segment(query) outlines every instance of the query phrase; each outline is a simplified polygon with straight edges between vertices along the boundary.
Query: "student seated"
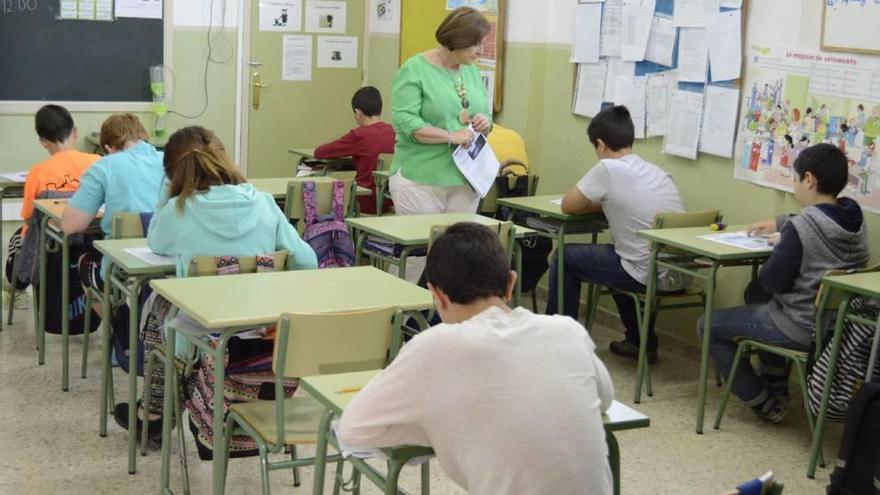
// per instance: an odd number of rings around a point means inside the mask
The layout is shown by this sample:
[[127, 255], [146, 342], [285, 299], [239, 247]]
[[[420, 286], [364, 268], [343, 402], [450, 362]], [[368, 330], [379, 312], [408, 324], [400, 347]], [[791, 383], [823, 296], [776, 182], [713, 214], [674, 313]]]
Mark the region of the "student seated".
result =
[[[41, 194], [49, 191], [64, 192], [72, 192], [77, 190], [80, 178], [85, 171], [101, 157], [97, 155], [77, 151], [78, 132], [71, 115], [63, 106], [49, 104], [39, 109], [35, 116], [35, 128], [40, 144], [49, 154], [50, 158], [32, 166], [27, 175], [24, 186], [22, 204], [21, 217], [26, 224], [32, 215], [34, 208], [33, 201]], [[11, 280], [11, 266], [18, 251], [11, 251], [7, 263], [7, 277]], [[23, 238], [26, 232], [26, 225], [14, 233], [13, 237]]]
[[562, 316], [536, 315], [523, 308], [509, 309], [507, 304], [517, 278], [496, 233], [486, 227], [468, 222], [452, 225], [434, 243], [427, 257], [426, 278], [443, 323], [419, 334], [406, 344], [394, 361], [355, 396], [342, 415], [339, 432], [340, 442], [355, 448], [374, 448], [408, 445], [431, 446], [451, 479], [471, 494], [515, 493], [519, 494], [576, 493], [612, 494], [612, 482], [602, 416], [613, 400], [613, 385], [588, 333], [577, 322]]
[[[197, 126], [180, 129], [170, 136], [164, 153], [164, 170], [169, 182], [169, 201], [158, 210], [151, 221], [146, 244], [156, 253], [175, 257], [177, 261], [177, 276], [187, 276], [189, 263], [194, 256], [206, 255], [221, 256], [252, 256], [271, 253], [285, 248], [289, 252], [288, 267], [295, 269], [313, 269], [317, 267], [317, 259], [311, 247], [300, 238], [270, 194], [258, 191], [246, 181], [225, 151], [222, 143], [212, 131]], [[163, 368], [158, 367], [152, 376], [149, 407], [150, 415], [148, 431], [151, 436], [160, 436], [164, 378]], [[169, 306], [165, 301], [153, 303], [153, 312], [143, 315], [147, 323], [141, 327], [146, 353], [165, 342], [162, 317], [158, 317], [157, 304], [163, 305], [166, 312]], [[254, 359], [246, 352], [271, 353], [272, 342], [260, 341], [242, 352], [230, 352], [229, 369], [235, 368], [235, 360]], [[117, 404], [115, 418], [126, 429], [128, 424], [128, 404]], [[210, 449], [210, 432], [200, 431], [198, 446], [204, 457], [203, 449]], [[250, 370], [269, 370], [270, 358], [263, 367], [251, 365]], [[192, 415], [201, 419], [206, 411], [194, 409]], [[204, 404], [212, 404], [211, 397], [204, 397]], [[271, 373], [267, 372], [266, 381], [271, 382]], [[295, 293], [278, 297], [296, 297]], [[230, 343], [230, 349], [237, 347]]]
[[[824, 273], [829, 270], [857, 268], [864, 265], [869, 257], [866, 227], [860, 206], [852, 199], [838, 196], [848, 182], [848, 164], [846, 156], [832, 144], [818, 144], [802, 151], [794, 162], [794, 196], [803, 209], [798, 216], [781, 215], [776, 219], [756, 223], [749, 228], [752, 235], [767, 235], [775, 245], [772, 253], [759, 272], [758, 281], [764, 294], [763, 303], [754, 303], [761, 298], [752, 287], [747, 291], [746, 306], [716, 310], [712, 315], [710, 350], [717, 367], [724, 376], [729, 375], [737, 345], [735, 338], [742, 337], [797, 350], [809, 350], [815, 323], [815, 299]], [[732, 388], [733, 393], [753, 409], [760, 418], [775, 423], [781, 422], [785, 414], [788, 395], [786, 360], [774, 355], [760, 354], [760, 377], [748, 363], [740, 364]], [[703, 317], [698, 322], [699, 336], [703, 338]]]
[[[376, 214], [375, 185], [372, 173], [377, 167], [380, 153], [394, 153], [395, 131], [390, 125], [381, 120], [382, 102], [380, 92], [371, 85], [357, 89], [352, 98], [351, 105], [358, 126], [340, 138], [317, 147], [313, 153], [317, 159], [327, 159], [351, 157], [357, 171], [356, 181], [359, 186], [371, 189], [372, 194], [357, 197], [360, 213]], [[385, 209], [390, 209], [390, 202], [386, 203]]]
[[[104, 207], [101, 226], [105, 239], [111, 236], [112, 220], [115, 214], [124, 212], [137, 213], [154, 211], [159, 200], [164, 177], [161, 154], [148, 141], [148, 133], [134, 114], [114, 114], [105, 120], [100, 131], [100, 145], [107, 155], [98, 161], [81, 177], [79, 188], [67, 204], [62, 217], [62, 229], [69, 234], [84, 232], [95, 218], [100, 208]], [[79, 258], [80, 275], [84, 286], [99, 289], [103, 287], [102, 255], [93, 247]]]
[[[684, 210], [679, 192], [670, 174], [633, 153], [634, 127], [628, 110], [621, 105], [601, 110], [591, 121], [587, 130], [588, 137], [600, 160], [563, 198], [561, 210], [569, 215], [603, 211], [608, 223], [613, 244], [567, 244], [565, 248], [564, 273], [559, 274], [554, 254], [550, 274], [547, 314], [556, 313], [558, 306], [557, 277], [564, 277], [564, 314], [578, 319], [581, 283], [592, 282], [615, 289], [645, 293], [651, 255], [650, 242], [637, 236], [637, 231], [652, 228], [655, 216], [662, 212], [680, 212]], [[635, 303], [628, 295], [613, 295], [625, 330], [625, 339], [610, 344], [611, 353], [637, 360], [640, 342]], [[657, 360], [657, 340], [654, 330], [654, 318], [651, 318], [648, 335], [648, 359], [653, 365]], [[674, 288], [672, 279], [661, 270], [658, 277], [660, 290]]]

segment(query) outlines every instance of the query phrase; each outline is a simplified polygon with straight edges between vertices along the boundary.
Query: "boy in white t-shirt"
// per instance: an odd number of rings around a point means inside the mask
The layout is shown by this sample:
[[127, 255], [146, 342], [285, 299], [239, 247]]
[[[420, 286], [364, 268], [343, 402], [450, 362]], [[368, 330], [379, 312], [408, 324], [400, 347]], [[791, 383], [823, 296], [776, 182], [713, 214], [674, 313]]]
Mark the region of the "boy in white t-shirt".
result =
[[[634, 137], [634, 126], [628, 110], [623, 105], [603, 109], [589, 123], [587, 134], [600, 160], [563, 198], [562, 211], [569, 214], [577, 214], [603, 211], [607, 219], [613, 244], [567, 244], [565, 248], [564, 293], [564, 314], [577, 319], [580, 297], [580, 285], [589, 282], [617, 289], [645, 293], [650, 260], [650, 243], [636, 235], [637, 230], [651, 229], [656, 214], [664, 212], [683, 212], [683, 205], [680, 195], [670, 175], [632, 152]], [[613, 354], [637, 359], [640, 340], [635, 303], [628, 295], [614, 295], [619, 314], [626, 329], [625, 339], [611, 343], [610, 349]], [[554, 255], [551, 269], [547, 312], [553, 314], [557, 309], [557, 277], [559, 276]], [[648, 346], [648, 360], [653, 364], [657, 359], [657, 340], [653, 329], [654, 317], [649, 324]], [[670, 282], [661, 272], [658, 289], [670, 288]]]
[[433, 244], [427, 258], [425, 274], [443, 323], [423, 332], [407, 343], [393, 362], [357, 394], [342, 414], [339, 432], [341, 442], [355, 448], [419, 445], [432, 446], [447, 475], [472, 495], [571, 493], [611, 494], [613, 490], [602, 418], [613, 399], [613, 385], [588, 333], [577, 322], [562, 316], [536, 315], [522, 308], [507, 308], [516, 277], [495, 231], [473, 223], [459, 223], [448, 228]]

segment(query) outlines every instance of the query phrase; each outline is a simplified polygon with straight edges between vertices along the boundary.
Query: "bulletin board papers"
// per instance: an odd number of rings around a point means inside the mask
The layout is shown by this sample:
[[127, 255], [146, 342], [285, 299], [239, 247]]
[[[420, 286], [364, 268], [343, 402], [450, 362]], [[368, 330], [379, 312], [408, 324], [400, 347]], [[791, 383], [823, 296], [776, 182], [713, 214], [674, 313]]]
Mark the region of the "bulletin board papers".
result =
[[345, 33], [347, 22], [347, 3], [343, 1], [317, 0], [306, 0], [305, 7], [305, 28], [306, 32], [324, 33]]
[[634, 137], [638, 139], [645, 139], [646, 95], [646, 76], [640, 76], [636, 77], [630, 76], [617, 76], [615, 83], [615, 104], [624, 106], [629, 110], [634, 126]]
[[708, 16], [720, 10], [720, 4], [719, 0], [675, 0], [674, 4], [673, 19], [676, 27], [706, 27], [708, 22]]
[[741, 77], [742, 50], [741, 27], [742, 18], [740, 9], [731, 11], [714, 13], [710, 17], [706, 35], [708, 39], [708, 52], [710, 63], [711, 78], [712, 82], [733, 80]]
[[679, 80], [683, 82], [690, 82], [705, 83], [706, 79], [708, 56], [708, 48], [705, 28], [680, 28], [678, 52], [678, 60]]
[[703, 106], [703, 93], [675, 89], [672, 93], [670, 99], [670, 108], [675, 110], [669, 112], [668, 116], [666, 133], [663, 145], [663, 152], [691, 159], [696, 159], [700, 134]]
[[312, 77], [311, 69], [312, 65], [312, 37], [299, 35], [285, 35], [283, 39], [282, 62], [282, 80], [287, 81], [310, 81]]
[[613, 103], [617, 101], [616, 92], [616, 81], [618, 76], [634, 76], [635, 72], [635, 62], [622, 61], [621, 59], [614, 58], [607, 59], [608, 67], [606, 75], [606, 81], [603, 98], [603, 101]]
[[606, 57], [621, 57], [621, 52], [622, 16], [623, 0], [605, 0], [603, 13], [601, 31], [601, 56]]
[[825, 0], [824, 3], [822, 48], [827, 50], [850, 51], [857, 51], [873, 53], [880, 53], [880, 40], [875, 32], [880, 21], [880, 5], [876, 1], [856, 0]]
[[627, 61], [640, 61], [644, 60], [651, 29], [656, 4], [655, 0], [624, 0], [622, 10], [622, 28], [621, 59]]
[[61, 0], [60, 5], [58, 19], [75, 20], [110, 21], [114, 20], [114, 5], [113, 0]]
[[676, 37], [676, 29], [671, 18], [664, 16], [654, 16], [652, 22], [644, 59], [667, 67], [672, 67]]
[[301, 0], [261, 0], [259, 3], [259, 17], [260, 15], [259, 31], [300, 32], [302, 28], [302, 4]]
[[571, 62], [576, 63], [598, 63], [600, 52], [600, 36], [602, 16], [602, 4], [596, 3], [576, 4], [574, 14], [574, 25], [573, 32]]
[[601, 110], [605, 88], [608, 68], [608, 64], [607, 60], [601, 60], [597, 64], [580, 64], [578, 65], [572, 113], [582, 116], [591, 118]]
[[670, 101], [672, 92], [678, 89], [677, 71], [666, 71], [647, 76], [646, 85], [646, 137], [652, 137], [665, 136], [670, 112]]
[[358, 38], [354, 36], [317, 36], [317, 67], [322, 68], [334, 68], [353, 69], [358, 67]]
[[[122, 18], [134, 18], [159, 19], [163, 19], [163, 0], [115, 0], [115, 17]], [[80, 1], [81, 6], [84, 2]]]
[[728, 158], [732, 157], [733, 147], [736, 133], [738, 102], [739, 104], [739, 89], [708, 85], [705, 92], [705, 104], [699, 148], [700, 152]]

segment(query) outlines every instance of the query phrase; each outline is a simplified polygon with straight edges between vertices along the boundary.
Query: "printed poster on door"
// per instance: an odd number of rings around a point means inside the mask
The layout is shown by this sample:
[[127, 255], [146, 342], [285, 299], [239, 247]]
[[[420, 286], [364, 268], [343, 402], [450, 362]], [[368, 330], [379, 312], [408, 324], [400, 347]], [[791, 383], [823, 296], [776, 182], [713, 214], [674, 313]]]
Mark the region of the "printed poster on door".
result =
[[259, 4], [259, 10], [260, 22], [259, 27], [260, 31], [297, 32], [301, 31], [302, 25], [302, 0], [261, 0]]
[[880, 140], [880, 63], [873, 58], [840, 53], [821, 52], [802, 49], [776, 49], [753, 47], [749, 55], [743, 92], [739, 131], [734, 160], [736, 178], [764, 186], [791, 192], [794, 178], [793, 164], [799, 153], [809, 146], [818, 143], [831, 143], [840, 148], [848, 158], [848, 182], [843, 194], [857, 200], [865, 210], [880, 213], [880, 162], [877, 157]]

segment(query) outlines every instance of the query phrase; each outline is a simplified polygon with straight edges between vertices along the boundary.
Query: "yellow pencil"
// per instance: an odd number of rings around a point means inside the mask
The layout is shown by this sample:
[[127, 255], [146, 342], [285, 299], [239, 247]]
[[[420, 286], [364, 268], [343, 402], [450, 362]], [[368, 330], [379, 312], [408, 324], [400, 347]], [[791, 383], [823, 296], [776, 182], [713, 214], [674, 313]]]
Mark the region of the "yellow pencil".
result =
[[361, 390], [362, 388], [361, 386], [358, 386], [354, 387], [345, 387], [337, 390], [336, 393], [338, 394], [351, 393], [356, 392]]

